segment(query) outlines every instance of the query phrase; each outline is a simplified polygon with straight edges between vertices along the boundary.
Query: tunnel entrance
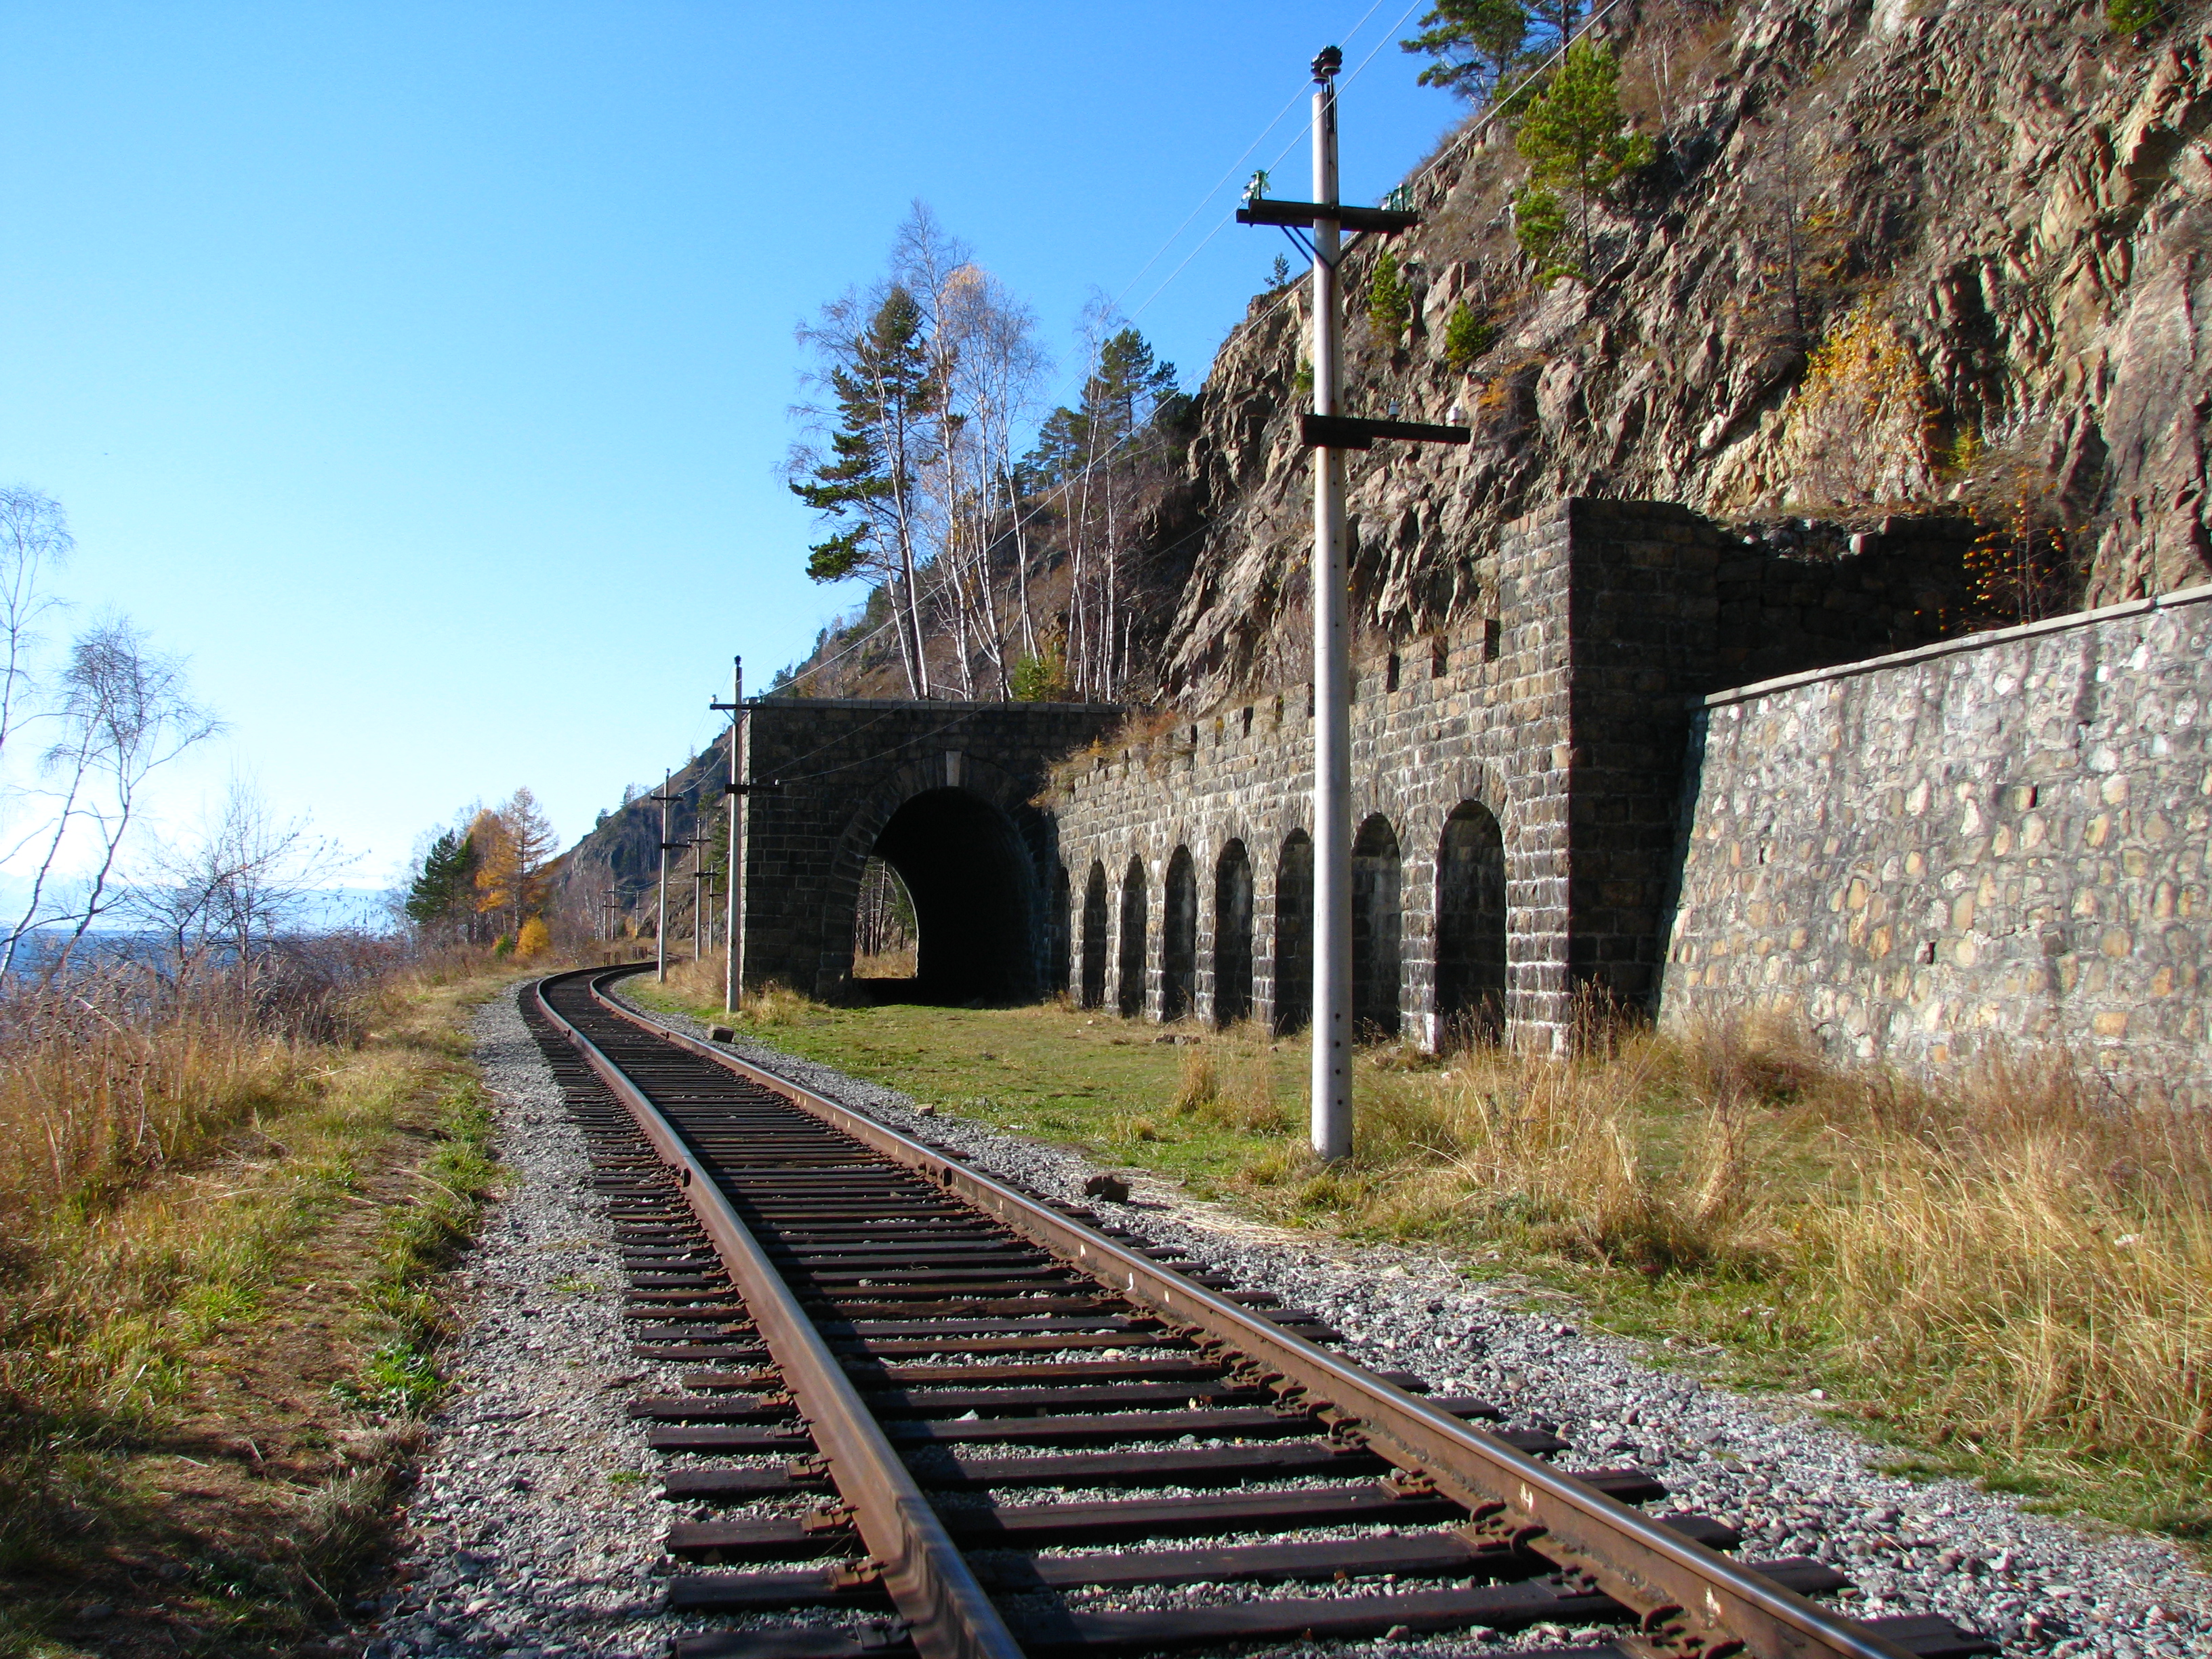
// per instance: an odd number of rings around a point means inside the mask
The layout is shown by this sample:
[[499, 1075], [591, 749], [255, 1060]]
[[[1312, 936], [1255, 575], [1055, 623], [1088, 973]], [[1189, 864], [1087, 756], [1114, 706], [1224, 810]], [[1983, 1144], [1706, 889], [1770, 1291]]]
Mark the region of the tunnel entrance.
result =
[[909, 977], [860, 976], [860, 931], [866, 911], [856, 915], [854, 993], [871, 1000], [946, 1003], [1030, 1001], [1038, 995], [1036, 931], [1040, 896], [1030, 853], [1012, 823], [987, 802], [958, 788], [941, 788], [915, 795], [899, 808], [880, 832], [870, 857], [885, 865], [908, 897], [915, 939], [913, 971]]
[[916, 972], [917, 923], [912, 896], [895, 869], [881, 857], [871, 856], [865, 864], [855, 908], [853, 978], [857, 979], [912, 981]]

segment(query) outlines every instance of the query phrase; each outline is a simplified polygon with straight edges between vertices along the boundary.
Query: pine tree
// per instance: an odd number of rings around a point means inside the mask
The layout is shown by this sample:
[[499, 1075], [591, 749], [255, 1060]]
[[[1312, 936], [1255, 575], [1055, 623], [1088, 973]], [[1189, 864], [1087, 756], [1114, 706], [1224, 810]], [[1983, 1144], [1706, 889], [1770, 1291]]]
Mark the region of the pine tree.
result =
[[1455, 373], [1465, 370], [1494, 344], [1497, 331], [1492, 324], [1479, 317], [1464, 301], [1456, 303], [1447, 319], [1444, 333], [1444, 345], [1447, 364]]
[[827, 380], [836, 400], [838, 420], [827, 457], [817, 454], [789, 486], [800, 500], [833, 522], [848, 526], [809, 549], [808, 575], [819, 583], [865, 575], [903, 587], [901, 640], [911, 689], [919, 696], [929, 692], [916, 578], [915, 506], [924, 469], [933, 459], [928, 422], [936, 410], [939, 390], [921, 307], [904, 286], [893, 285], [857, 331], [843, 327], [853, 314], [849, 307], [832, 307], [827, 325], [809, 336], [831, 361]]
[[1394, 349], [1400, 342], [1412, 314], [1411, 294], [1394, 254], [1386, 247], [1378, 255], [1369, 286], [1367, 313], [1370, 326], [1380, 339]]
[[1421, 19], [1423, 33], [1400, 44], [1407, 53], [1425, 52], [1436, 60], [1418, 76], [1418, 84], [1447, 89], [1473, 103], [1484, 104], [1503, 94], [1525, 61], [1530, 18], [1516, 0], [1438, 0], [1437, 6]]
[[[1563, 192], [1572, 197], [1580, 258], [1575, 266], [1558, 265], [1543, 272], [1544, 278], [1566, 271], [1587, 276], [1592, 258], [1591, 210], [1626, 175], [1649, 164], [1655, 152], [1650, 138], [1630, 129], [1620, 108], [1618, 92], [1619, 65], [1613, 53], [1584, 40], [1571, 46], [1558, 72], [1531, 101], [1516, 137], [1516, 148], [1530, 164], [1529, 183], [1516, 200], [1516, 236], [1540, 264], [1555, 254], [1565, 228], [1553, 232], [1549, 221], [1564, 211], [1557, 198]], [[1540, 253], [1530, 244], [1548, 237]]]

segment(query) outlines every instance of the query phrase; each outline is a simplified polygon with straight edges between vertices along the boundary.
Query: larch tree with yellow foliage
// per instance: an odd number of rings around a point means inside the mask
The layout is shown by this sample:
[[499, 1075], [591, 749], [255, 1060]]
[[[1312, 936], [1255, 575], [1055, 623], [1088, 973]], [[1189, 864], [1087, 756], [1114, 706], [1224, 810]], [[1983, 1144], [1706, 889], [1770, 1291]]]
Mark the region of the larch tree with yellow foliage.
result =
[[479, 855], [474, 877], [477, 911], [496, 923], [504, 921], [503, 932], [515, 933], [542, 909], [546, 896], [545, 868], [556, 848], [555, 832], [527, 787], [520, 787], [500, 808], [482, 810], [471, 827], [469, 840]]

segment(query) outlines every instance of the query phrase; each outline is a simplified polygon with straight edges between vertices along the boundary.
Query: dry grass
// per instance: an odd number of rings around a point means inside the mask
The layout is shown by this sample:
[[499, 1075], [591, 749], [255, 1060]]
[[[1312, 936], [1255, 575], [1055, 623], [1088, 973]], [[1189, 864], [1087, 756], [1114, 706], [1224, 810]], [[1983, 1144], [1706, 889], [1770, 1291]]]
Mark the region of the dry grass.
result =
[[1385, 1050], [1370, 1054], [1352, 1165], [1324, 1171], [1291, 1146], [1248, 1170], [1248, 1191], [1276, 1214], [1315, 1216], [1364, 1233], [1437, 1239], [1502, 1262], [1552, 1264], [1632, 1325], [1725, 1346], [1753, 1377], [1801, 1385], [1817, 1379], [1916, 1444], [2032, 1492], [2106, 1488], [2099, 1507], [2186, 1534], [2204, 1533], [2212, 1516], [2201, 1494], [2212, 1469], [2212, 1120], [2120, 1093], [2063, 1055], [1979, 1067], [1942, 1090], [1911, 1086], [1890, 1073], [1827, 1066], [1798, 1030], [1743, 1020], [1672, 1034], [1622, 1034], [1591, 1058], [1560, 1062], [1492, 1049], [1431, 1065]]
[[[710, 1018], [723, 1012], [726, 981], [726, 952], [719, 949], [697, 960], [688, 957], [670, 963], [665, 988], [646, 975], [623, 981], [619, 988], [626, 994], [648, 996], [699, 1012]], [[743, 993], [734, 1023], [751, 1027], [790, 1026], [802, 1024], [821, 1010], [812, 1000], [779, 982]]]
[[[437, 1387], [428, 1352], [451, 1316], [426, 1284], [465, 1235], [491, 1172], [481, 1146], [489, 1125], [466, 1070], [459, 1015], [493, 986], [475, 962], [398, 965], [372, 954], [351, 963], [303, 957], [245, 988], [221, 979], [178, 991], [140, 969], [112, 969], [49, 990], [16, 986], [0, 1004], [0, 1654], [74, 1652], [69, 1614], [78, 1595], [121, 1609], [99, 1644], [169, 1642], [212, 1620], [241, 1653], [290, 1640], [379, 1534], [410, 1438], [404, 1423]], [[161, 1563], [157, 1607], [137, 1608]]]
[[918, 958], [916, 947], [910, 946], [882, 952], [856, 955], [852, 971], [854, 978], [907, 979], [914, 977], [917, 971]]

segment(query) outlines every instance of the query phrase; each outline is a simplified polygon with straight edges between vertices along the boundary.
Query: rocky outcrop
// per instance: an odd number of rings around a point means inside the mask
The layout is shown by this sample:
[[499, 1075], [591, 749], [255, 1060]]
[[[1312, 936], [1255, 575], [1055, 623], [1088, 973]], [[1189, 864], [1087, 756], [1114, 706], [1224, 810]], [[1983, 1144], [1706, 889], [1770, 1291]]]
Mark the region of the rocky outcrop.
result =
[[[1538, 286], [1511, 238], [1510, 199], [1521, 170], [1506, 133], [1468, 129], [1411, 181], [1426, 223], [1394, 245], [1416, 304], [1404, 339], [1380, 340], [1358, 313], [1375, 247], [1355, 242], [1346, 253], [1348, 412], [1441, 420], [1456, 403], [1476, 431], [1466, 451], [1383, 446], [1352, 461], [1349, 495], [1358, 614], [1376, 631], [1404, 638], [1488, 604], [1501, 526], [1555, 498], [1573, 495], [1670, 499], [1721, 519], [1975, 517], [1991, 541], [2059, 556], [2090, 604], [2166, 591], [2212, 576], [2205, 521], [2205, 424], [2212, 389], [2204, 321], [2212, 291], [2212, 34], [2194, 14], [2146, 41], [2112, 36], [2100, 6], [1975, 0], [1765, 0], [1723, 15], [1650, 5], [1620, 33], [1625, 102], [1657, 140], [1658, 158], [1597, 219], [1589, 278]], [[1258, 298], [1212, 366], [1188, 458], [1193, 511], [1207, 524], [1162, 652], [1162, 691], [1198, 703], [1252, 684], [1301, 678], [1310, 481], [1296, 434], [1298, 366], [1308, 325], [1303, 284]], [[1445, 319], [1463, 302], [1495, 332], [1464, 374], [1445, 362]]]

